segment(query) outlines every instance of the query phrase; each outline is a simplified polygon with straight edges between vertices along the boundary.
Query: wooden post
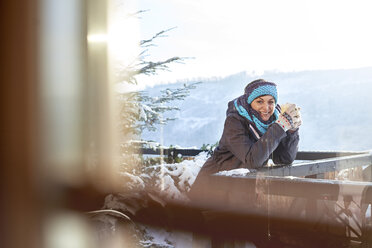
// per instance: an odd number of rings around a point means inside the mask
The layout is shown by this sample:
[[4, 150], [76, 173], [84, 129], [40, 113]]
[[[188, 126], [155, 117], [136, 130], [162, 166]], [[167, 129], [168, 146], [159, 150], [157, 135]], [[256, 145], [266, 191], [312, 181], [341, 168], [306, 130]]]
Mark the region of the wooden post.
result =
[[15, 248], [22, 248], [27, 247], [32, 248], [41, 247], [41, 228], [42, 202], [38, 185], [35, 158], [37, 152], [36, 131], [35, 127], [38, 114], [37, 109], [37, 45], [38, 21], [38, 0], [0, 0], [0, 31], [1, 35], [0, 62], [0, 111], [1, 119], [0, 126], [1, 134], [0, 145], [1, 149], [0, 174], [0, 247]]
[[367, 167], [363, 169], [363, 181], [372, 181], [372, 165], [371, 165], [367, 166]]

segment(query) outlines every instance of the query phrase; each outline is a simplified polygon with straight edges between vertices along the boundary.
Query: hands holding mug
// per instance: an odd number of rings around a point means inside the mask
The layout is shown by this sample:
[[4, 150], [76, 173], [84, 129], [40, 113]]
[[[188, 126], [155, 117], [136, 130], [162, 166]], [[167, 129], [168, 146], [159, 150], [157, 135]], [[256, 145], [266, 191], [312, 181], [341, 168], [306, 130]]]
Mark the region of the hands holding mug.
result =
[[300, 108], [294, 104], [290, 103], [286, 103], [282, 105], [281, 106], [281, 112], [276, 122], [278, 124], [286, 131], [289, 130], [293, 131], [297, 130], [302, 123]]

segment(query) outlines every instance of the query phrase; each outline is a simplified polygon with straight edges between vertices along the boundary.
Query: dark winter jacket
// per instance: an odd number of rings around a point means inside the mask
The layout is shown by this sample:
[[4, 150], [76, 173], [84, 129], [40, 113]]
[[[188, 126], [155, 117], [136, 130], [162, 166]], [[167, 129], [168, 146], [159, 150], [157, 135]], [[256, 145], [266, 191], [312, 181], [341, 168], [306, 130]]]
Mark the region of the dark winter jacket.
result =
[[295, 159], [298, 149], [299, 136], [298, 131], [292, 132], [288, 131], [286, 132], [276, 123], [271, 124], [265, 133], [260, 137], [253, 124], [239, 114], [235, 108], [233, 101], [228, 104], [227, 116], [225, 121], [223, 133], [218, 146], [214, 151], [213, 155], [206, 161], [199, 173], [197, 179], [205, 175], [209, 175], [220, 171], [241, 168], [246, 168], [250, 169], [259, 168], [265, 165], [270, 158], [276, 164], [291, 164]]

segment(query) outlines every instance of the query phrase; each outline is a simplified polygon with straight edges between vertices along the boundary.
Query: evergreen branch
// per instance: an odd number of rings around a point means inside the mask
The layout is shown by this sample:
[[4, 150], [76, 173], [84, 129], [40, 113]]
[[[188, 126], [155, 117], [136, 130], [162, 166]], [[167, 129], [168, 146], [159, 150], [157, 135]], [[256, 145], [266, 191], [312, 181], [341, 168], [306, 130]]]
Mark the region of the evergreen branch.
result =
[[152, 74], [156, 74], [156, 70], [160, 69], [161, 70], [167, 70], [169, 69], [168, 64], [169, 64], [176, 61], [181, 61], [185, 59], [186, 58], [178, 57], [173, 57], [166, 60], [157, 62], [151, 62], [153, 61], [148, 62], [144, 62], [142, 63], [146, 65], [135, 72], [137, 73], [134, 74], [143, 74], [147, 75]]
[[[154, 42], [152, 41], [159, 37], [166, 37], [168, 36], [164, 35], [166, 33], [176, 28], [177, 27], [173, 27], [165, 30], [163, 30], [157, 33], [151, 38], [147, 40], [141, 40], [140, 42], [140, 46], [143, 46], [148, 43]], [[147, 45], [145, 46], [146, 48], [147, 46]]]
[[127, 18], [136, 17], [140, 19], [142, 18], [138, 15], [145, 12], [150, 11], [149, 9], [146, 10], [140, 10], [136, 12], [127, 14], [126, 17]]

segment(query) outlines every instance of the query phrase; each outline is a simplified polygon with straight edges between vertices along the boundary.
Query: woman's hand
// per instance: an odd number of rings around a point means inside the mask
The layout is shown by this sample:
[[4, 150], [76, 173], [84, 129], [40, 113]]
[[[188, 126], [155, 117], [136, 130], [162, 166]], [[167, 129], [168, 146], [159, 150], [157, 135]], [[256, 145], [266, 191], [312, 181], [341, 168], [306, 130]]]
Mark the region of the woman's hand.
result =
[[290, 130], [293, 131], [297, 130], [302, 123], [300, 108], [295, 105], [296, 104], [286, 103], [281, 106], [281, 112], [276, 122], [278, 124], [284, 129], [284, 131]]

